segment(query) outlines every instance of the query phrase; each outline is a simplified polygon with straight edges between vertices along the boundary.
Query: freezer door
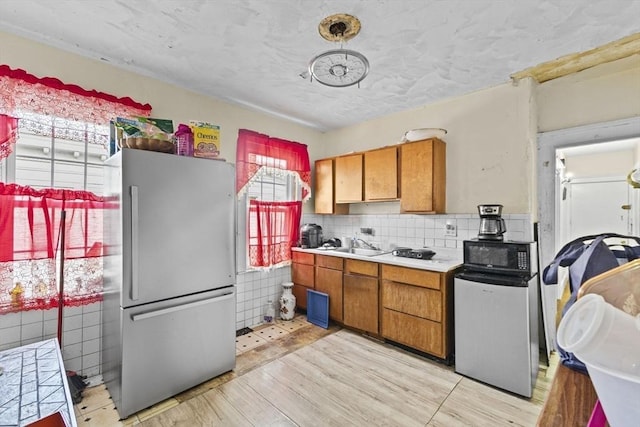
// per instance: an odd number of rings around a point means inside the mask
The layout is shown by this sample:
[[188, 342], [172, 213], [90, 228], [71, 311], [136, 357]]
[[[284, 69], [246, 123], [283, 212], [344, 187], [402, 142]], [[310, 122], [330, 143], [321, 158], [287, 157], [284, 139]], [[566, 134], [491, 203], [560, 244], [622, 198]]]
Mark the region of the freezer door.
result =
[[109, 390], [120, 415], [124, 418], [138, 411], [230, 370], [235, 367], [235, 292], [232, 286], [220, 292], [213, 292], [150, 305], [122, 310], [123, 334], [120, 392]]
[[235, 284], [235, 170], [232, 164], [220, 161], [171, 155], [140, 150], [127, 149], [122, 151], [122, 264], [123, 281], [122, 296], [122, 307], [129, 307]]

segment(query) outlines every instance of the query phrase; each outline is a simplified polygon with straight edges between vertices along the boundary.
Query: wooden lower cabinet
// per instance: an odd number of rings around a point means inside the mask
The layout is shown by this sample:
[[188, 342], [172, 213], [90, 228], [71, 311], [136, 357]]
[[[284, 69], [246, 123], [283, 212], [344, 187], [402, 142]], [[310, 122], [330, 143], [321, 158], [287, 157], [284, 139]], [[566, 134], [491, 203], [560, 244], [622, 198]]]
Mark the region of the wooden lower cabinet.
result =
[[343, 322], [343, 259], [338, 257], [320, 255], [316, 255], [315, 284], [315, 290], [329, 295], [329, 318], [341, 323]]
[[292, 292], [296, 298], [296, 306], [305, 310], [307, 306], [307, 289], [315, 290], [315, 258], [314, 254], [292, 251], [292, 266], [291, 270], [292, 276], [292, 280], [294, 284]]
[[382, 309], [382, 336], [393, 341], [433, 355], [441, 358], [445, 358], [443, 346], [442, 325], [438, 322], [431, 321], [423, 318], [384, 308]]
[[379, 334], [379, 292], [378, 263], [347, 259], [345, 262], [343, 281], [343, 322], [345, 326], [351, 327], [377, 335]]
[[388, 265], [381, 265], [381, 284], [382, 288], [381, 297], [381, 335], [387, 339], [430, 354], [443, 359], [447, 359], [451, 356], [453, 339], [453, 330], [452, 315], [453, 311], [452, 294], [453, 272], [447, 273], [441, 273]]

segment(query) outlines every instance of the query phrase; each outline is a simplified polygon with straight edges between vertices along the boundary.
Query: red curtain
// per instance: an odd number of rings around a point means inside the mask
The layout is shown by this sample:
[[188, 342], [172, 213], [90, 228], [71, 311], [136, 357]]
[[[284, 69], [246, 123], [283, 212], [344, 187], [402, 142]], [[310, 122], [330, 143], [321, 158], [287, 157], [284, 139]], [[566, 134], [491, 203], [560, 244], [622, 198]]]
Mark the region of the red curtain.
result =
[[297, 243], [299, 236], [299, 229], [302, 207], [302, 201], [265, 202], [251, 199], [249, 210], [249, 222], [256, 230], [249, 230], [249, 258], [251, 267], [273, 267], [287, 264], [291, 258], [291, 247]]
[[311, 175], [309, 158], [306, 145], [299, 143], [271, 137], [252, 131], [240, 128], [238, 136], [236, 158], [236, 189], [239, 194], [243, 194], [252, 179], [261, 168], [268, 167], [289, 171], [298, 177], [303, 187], [302, 200], [306, 201], [310, 196]]
[[12, 152], [12, 148], [16, 141], [18, 124], [18, 119], [9, 116], [4, 114], [0, 114], [0, 160], [7, 157]]
[[[61, 189], [49, 189], [39, 190], [26, 186], [0, 183], [0, 312], [49, 308], [57, 305], [57, 286], [54, 261], [59, 249], [61, 226], [61, 212], [65, 210], [65, 272], [65, 305], [77, 305], [100, 300], [102, 283], [102, 239], [104, 199], [89, 192]], [[21, 294], [16, 294], [17, 282], [22, 287]]]

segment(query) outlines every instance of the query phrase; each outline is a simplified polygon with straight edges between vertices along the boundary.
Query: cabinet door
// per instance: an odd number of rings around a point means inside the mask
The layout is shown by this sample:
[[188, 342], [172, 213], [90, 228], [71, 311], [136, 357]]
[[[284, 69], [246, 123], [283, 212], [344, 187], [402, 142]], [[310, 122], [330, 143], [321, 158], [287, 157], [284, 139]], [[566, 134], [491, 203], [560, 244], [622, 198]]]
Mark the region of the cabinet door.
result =
[[321, 267], [316, 267], [315, 286], [315, 290], [329, 295], [329, 317], [334, 320], [341, 322], [343, 321], [343, 280], [342, 271]]
[[344, 274], [343, 301], [344, 306], [343, 317], [344, 326], [345, 325], [375, 334], [379, 334], [378, 278], [358, 275]]
[[314, 265], [295, 263], [292, 263], [292, 279], [294, 286], [292, 292], [296, 298], [296, 306], [301, 308], [306, 309], [307, 294], [306, 293], [307, 289], [314, 289], [314, 285], [315, 281], [314, 276]]
[[315, 161], [315, 190], [314, 197], [316, 214], [348, 214], [348, 205], [335, 205], [334, 159], [323, 159]]
[[436, 139], [430, 139], [421, 141], [406, 143], [400, 146], [400, 182], [401, 212], [445, 213], [446, 201], [445, 195], [446, 185], [446, 170], [445, 143]]
[[397, 149], [395, 146], [382, 149], [364, 152], [364, 195], [366, 201], [384, 200], [395, 199], [398, 197], [398, 184]]
[[353, 154], [355, 155], [342, 156], [335, 158], [336, 173], [335, 178], [336, 203], [342, 203], [359, 202], [363, 200], [363, 154]]

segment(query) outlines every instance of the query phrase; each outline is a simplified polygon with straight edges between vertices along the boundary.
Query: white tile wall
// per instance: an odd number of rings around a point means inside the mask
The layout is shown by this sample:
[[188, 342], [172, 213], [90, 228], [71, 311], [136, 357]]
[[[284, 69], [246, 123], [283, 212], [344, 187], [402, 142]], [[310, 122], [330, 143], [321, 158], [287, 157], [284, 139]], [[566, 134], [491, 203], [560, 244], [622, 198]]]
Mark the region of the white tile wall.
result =
[[[66, 307], [63, 311], [63, 347], [62, 352], [66, 369], [75, 371], [82, 375], [90, 377], [100, 374], [101, 303], [95, 303], [84, 306], [76, 307]], [[43, 340], [57, 337], [58, 309], [36, 310], [0, 315], [0, 351]]]
[[[302, 223], [315, 223], [323, 226], [323, 234], [325, 238], [357, 235], [367, 241], [374, 242], [386, 249], [398, 246], [417, 248], [425, 246], [434, 247], [462, 249], [462, 241], [477, 237], [480, 221], [476, 213], [470, 214], [424, 215], [397, 214], [379, 215], [334, 215], [330, 216], [309, 214], [304, 215]], [[504, 239], [513, 240], [533, 240], [533, 226], [530, 214], [507, 214], [503, 216], [507, 230]], [[456, 226], [457, 233], [455, 237], [445, 235], [445, 226], [448, 221]], [[374, 236], [368, 236], [360, 234], [360, 227], [374, 228]]]
[[291, 281], [291, 271], [289, 266], [263, 271], [255, 271], [238, 274], [237, 279], [237, 297], [236, 330], [257, 325], [262, 323], [268, 301], [271, 300], [277, 313], [279, 309], [279, 299], [282, 293], [282, 283]]

